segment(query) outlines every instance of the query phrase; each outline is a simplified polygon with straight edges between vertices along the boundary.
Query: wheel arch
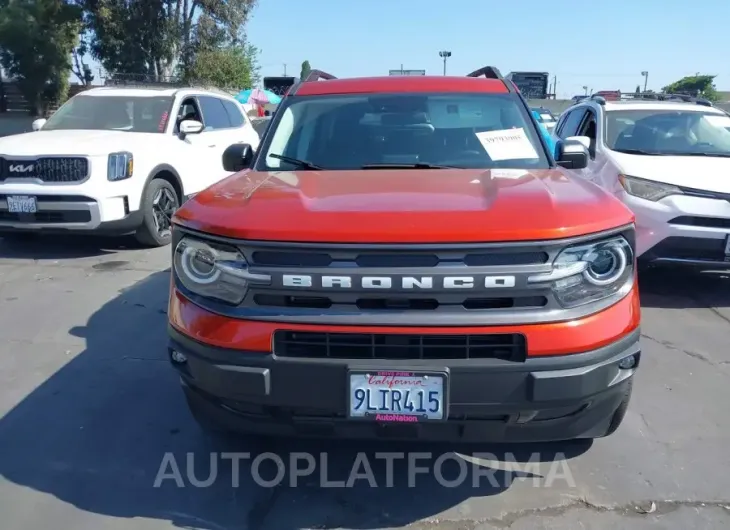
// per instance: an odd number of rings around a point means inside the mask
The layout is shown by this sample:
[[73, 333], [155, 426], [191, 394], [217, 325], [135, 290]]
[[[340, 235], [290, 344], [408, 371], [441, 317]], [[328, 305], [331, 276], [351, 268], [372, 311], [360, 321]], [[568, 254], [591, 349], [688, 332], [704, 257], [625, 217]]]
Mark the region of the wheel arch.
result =
[[185, 200], [185, 191], [179, 173], [170, 164], [159, 164], [151, 170], [145, 182], [144, 188], [145, 191], [151, 182], [156, 179], [162, 179], [168, 181], [173, 187], [178, 196], [179, 202], [181, 205]]

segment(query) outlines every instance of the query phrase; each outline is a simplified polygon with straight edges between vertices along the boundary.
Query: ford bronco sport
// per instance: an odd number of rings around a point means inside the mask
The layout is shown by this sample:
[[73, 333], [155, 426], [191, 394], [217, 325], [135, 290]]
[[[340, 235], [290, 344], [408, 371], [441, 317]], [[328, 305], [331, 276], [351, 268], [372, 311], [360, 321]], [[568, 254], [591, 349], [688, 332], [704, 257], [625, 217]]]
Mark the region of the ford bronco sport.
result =
[[169, 358], [180, 377], [193, 416], [207, 429], [275, 435], [475, 441], [539, 441], [603, 437], [615, 431], [625, 416], [640, 355], [639, 334], [640, 310], [635, 268], [633, 216], [626, 206], [594, 184], [567, 175], [563, 168], [585, 168], [588, 156], [583, 144], [559, 141], [555, 160], [519, 91], [493, 67], [485, 67], [464, 77], [403, 77], [336, 79], [319, 71], [292, 87], [279, 107], [256, 153], [244, 143], [228, 147], [222, 165], [235, 174], [195, 196], [175, 213], [173, 235], [173, 261], [169, 310]]

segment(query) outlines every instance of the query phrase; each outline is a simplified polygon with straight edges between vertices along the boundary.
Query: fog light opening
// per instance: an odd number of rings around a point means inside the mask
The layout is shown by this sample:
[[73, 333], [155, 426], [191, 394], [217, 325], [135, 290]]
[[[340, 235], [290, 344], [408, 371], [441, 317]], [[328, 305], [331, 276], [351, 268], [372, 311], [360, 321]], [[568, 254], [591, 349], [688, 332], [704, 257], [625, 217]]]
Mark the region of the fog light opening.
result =
[[637, 359], [635, 355], [631, 355], [631, 356], [626, 357], [620, 361], [618, 365], [620, 369], [622, 369], [626, 370], [631, 369], [635, 367], [637, 363]]
[[175, 350], [172, 350], [171, 355], [172, 361], [176, 363], [181, 364], [185, 363], [187, 361], [187, 357], [182, 353]]

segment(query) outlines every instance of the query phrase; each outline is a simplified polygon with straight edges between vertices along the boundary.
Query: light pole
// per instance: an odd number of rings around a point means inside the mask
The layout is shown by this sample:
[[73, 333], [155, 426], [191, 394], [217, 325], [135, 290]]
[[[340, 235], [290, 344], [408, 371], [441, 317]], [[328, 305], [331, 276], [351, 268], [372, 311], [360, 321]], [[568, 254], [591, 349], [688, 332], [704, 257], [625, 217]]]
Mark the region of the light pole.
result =
[[646, 94], [648, 82], [648, 71], [642, 71], [641, 74], [644, 78], [644, 91]]
[[439, 52], [439, 56], [443, 59], [443, 75], [446, 76], [446, 69], [447, 59], [451, 57], [453, 52], [444, 50]]
[[588, 86], [585, 85], [581, 88], [583, 88], [586, 96], [588, 95]]

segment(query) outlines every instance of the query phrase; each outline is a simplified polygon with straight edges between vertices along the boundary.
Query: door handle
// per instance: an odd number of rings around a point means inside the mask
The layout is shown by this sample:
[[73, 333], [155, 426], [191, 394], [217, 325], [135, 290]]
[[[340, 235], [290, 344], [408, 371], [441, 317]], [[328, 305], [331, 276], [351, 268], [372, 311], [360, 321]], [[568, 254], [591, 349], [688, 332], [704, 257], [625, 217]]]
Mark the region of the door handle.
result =
[[216, 147], [216, 144], [211, 144], [213, 145], [208, 145], [209, 149], [210, 148]]

